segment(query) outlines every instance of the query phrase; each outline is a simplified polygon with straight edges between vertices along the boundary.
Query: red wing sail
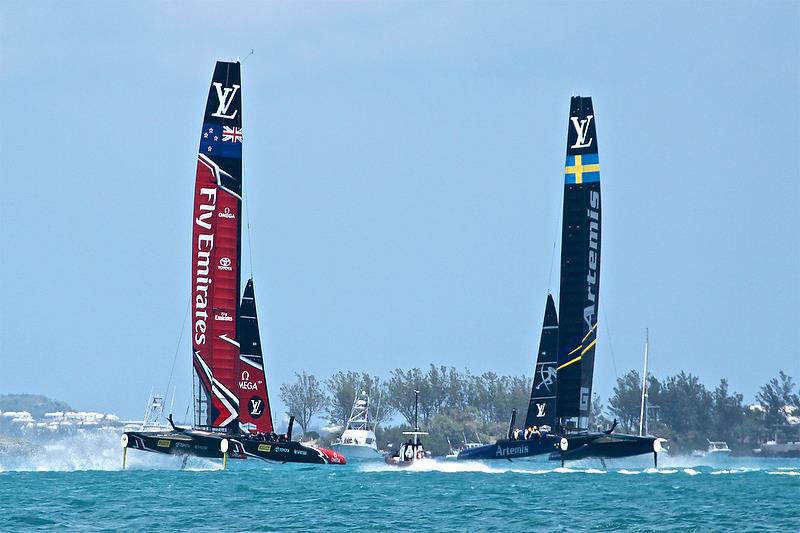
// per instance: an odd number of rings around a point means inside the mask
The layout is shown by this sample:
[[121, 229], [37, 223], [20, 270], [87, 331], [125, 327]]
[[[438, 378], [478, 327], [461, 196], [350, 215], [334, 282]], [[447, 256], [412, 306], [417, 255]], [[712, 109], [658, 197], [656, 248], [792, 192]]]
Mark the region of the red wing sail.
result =
[[239, 345], [237, 341], [237, 316], [240, 281], [241, 148], [242, 144], [241, 121], [240, 66], [238, 62], [217, 62], [208, 97], [200, 143], [195, 182], [192, 257], [193, 360], [199, 386], [195, 424], [238, 431], [238, 411]]
[[254, 293], [253, 280], [249, 279], [245, 287], [239, 314], [240, 364], [239, 396], [241, 400], [239, 410], [240, 423], [250, 425], [250, 429], [259, 432], [273, 432], [273, 425], [264, 367], [260, 338]]

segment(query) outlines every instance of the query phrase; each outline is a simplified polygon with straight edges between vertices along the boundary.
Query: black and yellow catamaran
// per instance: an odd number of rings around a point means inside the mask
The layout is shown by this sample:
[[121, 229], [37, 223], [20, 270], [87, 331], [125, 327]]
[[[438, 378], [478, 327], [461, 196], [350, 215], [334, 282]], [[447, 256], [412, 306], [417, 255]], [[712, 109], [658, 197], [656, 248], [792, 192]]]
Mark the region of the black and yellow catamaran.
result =
[[557, 310], [551, 294], [547, 298], [544, 320], [530, 400], [524, 429], [514, 428], [516, 412], [512, 416], [507, 436], [493, 444], [462, 450], [457, 459], [509, 459], [549, 453], [551, 459], [562, 460], [624, 457], [652, 453], [657, 465], [657, 455], [661, 448], [661, 439], [650, 436], [637, 436], [614, 433], [613, 428], [605, 432], [590, 432], [588, 428], [597, 337], [601, 246], [601, 205], [600, 172], [594, 110], [591, 98], [576, 96], [571, 98], [564, 177], [564, 192], [562, 226], [559, 303]]

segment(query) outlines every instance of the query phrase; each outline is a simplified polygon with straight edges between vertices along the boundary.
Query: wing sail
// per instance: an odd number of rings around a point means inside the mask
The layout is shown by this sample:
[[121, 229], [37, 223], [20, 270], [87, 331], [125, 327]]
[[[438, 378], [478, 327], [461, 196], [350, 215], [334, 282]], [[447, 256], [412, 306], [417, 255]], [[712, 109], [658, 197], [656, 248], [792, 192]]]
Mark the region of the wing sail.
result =
[[524, 427], [540, 426], [547, 425], [554, 429], [556, 420], [557, 362], [558, 334], [558, 321], [556, 308], [552, 295], [548, 294], [536, 365], [530, 399]]
[[241, 401], [239, 411], [239, 417], [241, 422], [245, 427], [258, 432], [273, 432], [273, 425], [260, 338], [253, 282], [250, 278], [245, 287], [240, 308], [239, 321], [240, 347], [240, 377], [238, 389]]
[[237, 312], [239, 301], [240, 274], [241, 196], [242, 184], [241, 81], [239, 62], [217, 62], [209, 90], [199, 148], [194, 193], [192, 271], [193, 362], [196, 374], [195, 393], [195, 425], [210, 427], [217, 430], [238, 430], [239, 404], [238, 392], [239, 364], [239, 344], [237, 340]]
[[578, 96], [571, 99], [566, 152], [559, 301], [557, 414], [567, 428], [574, 424], [579, 430], [588, 427], [596, 340], [600, 273], [600, 243], [601, 229], [600, 174], [595, 118], [591, 98]]

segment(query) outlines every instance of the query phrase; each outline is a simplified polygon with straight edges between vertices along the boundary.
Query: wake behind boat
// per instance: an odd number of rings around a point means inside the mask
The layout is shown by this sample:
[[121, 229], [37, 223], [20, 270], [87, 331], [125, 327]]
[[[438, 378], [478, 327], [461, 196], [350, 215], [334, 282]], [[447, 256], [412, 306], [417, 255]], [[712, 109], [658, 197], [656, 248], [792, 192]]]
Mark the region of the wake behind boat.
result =
[[126, 431], [120, 440], [124, 450], [123, 469], [128, 448], [174, 455], [242, 459], [249, 457], [278, 462], [344, 464], [347, 460], [336, 452], [291, 441], [292, 420], [285, 436], [274, 432], [259, 332], [253, 280], [249, 279], [241, 296], [242, 128], [240, 62], [232, 62], [217, 62], [208, 95], [197, 161], [194, 194], [192, 277], [192, 359], [195, 372], [194, 393], [194, 422], [191, 428], [181, 428], [170, 422], [172, 430]]

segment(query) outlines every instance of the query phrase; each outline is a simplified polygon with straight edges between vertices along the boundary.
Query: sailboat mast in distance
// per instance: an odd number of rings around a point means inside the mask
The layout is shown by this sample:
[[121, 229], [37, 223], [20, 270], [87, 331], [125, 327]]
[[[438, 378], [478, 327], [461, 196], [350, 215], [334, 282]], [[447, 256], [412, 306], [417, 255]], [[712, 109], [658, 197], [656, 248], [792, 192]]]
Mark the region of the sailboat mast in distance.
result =
[[599, 160], [594, 111], [591, 98], [576, 96], [571, 99], [567, 141], [562, 228], [561, 268], [559, 302], [559, 317], [557, 415], [565, 428], [588, 429], [597, 328], [600, 270], [601, 217]]
[[209, 90], [200, 139], [194, 194], [192, 269], [192, 321], [193, 363], [197, 379], [196, 394], [195, 425], [207, 427], [217, 431], [238, 432], [239, 402], [237, 391], [239, 377], [239, 345], [237, 339], [237, 310], [239, 305], [241, 241], [242, 141], [241, 76], [239, 62], [217, 62]]
[[556, 418], [557, 357], [558, 339], [558, 321], [556, 308], [552, 295], [548, 294], [532, 388], [524, 427], [540, 426], [548, 426], [554, 429]]
[[646, 338], [644, 356], [644, 362], [642, 380], [642, 391], [640, 415], [639, 430], [639, 436], [643, 436], [643, 430], [646, 434], [647, 427], [645, 422], [647, 414], [647, 399], [648, 395], [647, 390], [647, 375], [649, 336], [649, 329], [646, 329]]

